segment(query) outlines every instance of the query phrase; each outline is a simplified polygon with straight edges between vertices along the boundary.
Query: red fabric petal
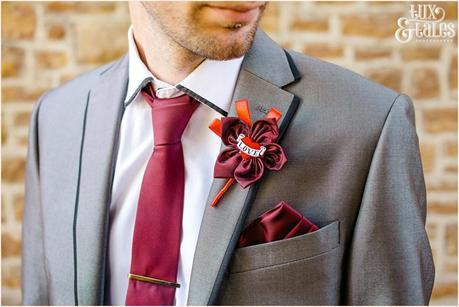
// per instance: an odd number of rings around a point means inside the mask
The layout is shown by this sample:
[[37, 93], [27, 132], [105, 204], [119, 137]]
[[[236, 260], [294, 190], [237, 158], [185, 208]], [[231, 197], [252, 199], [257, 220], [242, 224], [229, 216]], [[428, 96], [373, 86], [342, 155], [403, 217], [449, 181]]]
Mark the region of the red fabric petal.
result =
[[252, 125], [250, 133], [250, 137], [256, 142], [263, 145], [276, 142], [279, 135], [279, 130], [275, 119], [270, 119], [264, 119], [258, 120]]
[[272, 170], [277, 171], [281, 169], [287, 161], [287, 157], [283, 149], [280, 145], [273, 143], [265, 145], [266, 149], [266, 150], [262, 158], [265, 165], [269, 170]]
[[243, 159], [240, 163], [236, 168], [234, 172], [234, 177], [237, 182], [244, 188], [245, 188], [262, 177], [264, 170], [264, 166], [261, 158], [251, 158], [249, 159]]
[[214, 168], [214, 178], [230, 178], [234, 177], [234, 172], [236, 168], [239, 164], [242, 159], [238, 149], [233, 147], [229, 147], [221, 152], [217, 158]]
[[221, 138], [223, 142], [226, 146], [233, 145], [237, 145], [237, 139], [239, 134], [243, 134], [247, 136], [249, 132], [248, 126], [237, 117], [223, 117], [222, 120], [222, 134]]

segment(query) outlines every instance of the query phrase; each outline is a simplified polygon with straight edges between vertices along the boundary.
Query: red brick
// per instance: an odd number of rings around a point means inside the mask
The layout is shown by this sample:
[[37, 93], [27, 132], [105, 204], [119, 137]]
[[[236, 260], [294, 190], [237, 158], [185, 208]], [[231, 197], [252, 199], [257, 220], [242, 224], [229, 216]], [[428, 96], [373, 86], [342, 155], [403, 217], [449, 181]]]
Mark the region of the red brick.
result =
[[6, 47], [2, 47], [2, 78], [16, 77], [20, 75], [22, 68], [24, 60], [24, 50], [20, 48]]
[[397, 15], [392, 15], [382, 13], [378, 14], [371, 14], [349, 15], [341, 16], [342, 32], [345, 36], [360, 36], [365, 37], [384, 38], [393, 37], [394, 34], [397, 28], [397, 19], [401, 16]]
[[423, 119], [424, 127], [425, 131], [432, 133], [451, 132], [457, 132], [457, 118], [458, 114], [457, 112], [457, 108], [449, 107], [439, 108], [424, 110], [423, 113]]
[[21, 2], [2, 2], [2, 40], [7, 39], [31, 39], [35, 36], [36, 20], [36, 16], [35, 12], [34, 7], [31, 3]]
[[316, 43], [312, 44], [306, 44], [303, 49], [303, 53], [314, 57], [325, 58], [335, 58], [342, 57], [343, 55], [343, 48], [341, 45], [322, 43]]
[[1, 239], [1, 243], [2, 259], [10, 257], [17, 257], [21, 255], [21, 244], [20, 240], [8, 233], [4, 231], [2, 231]]
[[73, 1], [53, 1], [47, 3], [46, 10], [50, 12], [63, 13], [67, 12], [70, 13], [96, 13], [111, 12], [115, 10], [115, 2], [95, 2]]
[[374, 81], [392, 89], [400, 93], [401, 85], [401, 79], [402, 73], [399, 69], [393, 68], [380, 68], [376, 69], [371, 69], [364, 74], [370, 79]]
[[439, 86], [438, 74], [434, 69], [426, 68], [421, 68], [413, 71], [412, 80], [411, 79], [412, 85], [412, 90], [411, 94], [412, 98], [419, 99], [427, 99], [434, 98], [438, 96], [440, 91]]
[[2, 158], [2, 183], [24, 183], [25, 167], [25, 159], [17, 157], [19, 158]]

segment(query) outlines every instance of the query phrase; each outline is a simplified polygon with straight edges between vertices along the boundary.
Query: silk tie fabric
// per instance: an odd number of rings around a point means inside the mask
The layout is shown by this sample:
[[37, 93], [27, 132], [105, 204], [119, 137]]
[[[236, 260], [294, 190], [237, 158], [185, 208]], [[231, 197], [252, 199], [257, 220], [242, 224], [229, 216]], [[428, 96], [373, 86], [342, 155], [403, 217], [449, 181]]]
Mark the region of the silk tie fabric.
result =
[[153, 152], [147, 164], [142, 183], [138, 203], [133, 236], [131, 265], [128, 288], [126, 296], [126, 305], [174, 305], [175, 288], [177, 287], [176, 280], [179, 257], [184, 195], [185, 170], [181, 137], [192, 115], [199, 103], [187, 95], [166, 99], [156, 98], [153, 88], [150, 84], [141, 91], [151, 108], [152, 114], [154, 141], [154, 147]]

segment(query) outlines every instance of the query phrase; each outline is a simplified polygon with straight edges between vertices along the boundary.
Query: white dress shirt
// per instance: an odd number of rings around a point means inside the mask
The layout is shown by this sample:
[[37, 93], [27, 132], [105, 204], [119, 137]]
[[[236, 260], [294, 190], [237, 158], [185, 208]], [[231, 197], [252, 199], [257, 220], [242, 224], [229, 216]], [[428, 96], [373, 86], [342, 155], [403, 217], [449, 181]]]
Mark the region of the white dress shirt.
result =
[[202, 218], [213, 178], [213, 167], [219, 152], [221, 141], [208, 127], [212, 120], [224, 116], [229, 109], [233, 92], [243, 57], [227, 61], [205, 60], [179, 84], [173, 86], [155, 78], [142, 61], [137, 50], [131, 26], [128, 32], [129, 50], [129, 82], [125, 101], [126, 107], [121, 124], [119, 149], [117, 157], [110, 208], [109, 261], [109, 305], [124, 305], [128, 284], [128, 275], [131, 263], [131, 249], [138, 198], [145, 168], [153, 150], [153, 131], [151, 109], [139, 92], [142, 86], [151, 79], [157, 96], [161, 98], [168, 98], [180, 95], [184, 92], [196, 97], [202, 102], [192, 116], [182, 136], [185, 170], [185, 185], [183, 218], [177, 281], [180, 285], [175, 294], [175, 305], [186, 305], [193, 259]]

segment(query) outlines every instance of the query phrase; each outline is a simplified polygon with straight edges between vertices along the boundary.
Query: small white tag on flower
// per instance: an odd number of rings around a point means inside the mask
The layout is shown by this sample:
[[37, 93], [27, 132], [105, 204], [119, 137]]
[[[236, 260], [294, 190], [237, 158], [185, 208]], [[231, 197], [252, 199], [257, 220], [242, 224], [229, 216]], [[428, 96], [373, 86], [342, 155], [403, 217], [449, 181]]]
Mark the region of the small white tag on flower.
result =
[[265, 152], [266, 148], [265, 146], [261, 146], [257, 143], [252, 141], [248, 136], [247, 138], [244, 134], [240, 134], [237, 139], [237, 146], [240, 151], [245, 154], [252, 157], [259, 157], [263, 156], [264, 152]]

